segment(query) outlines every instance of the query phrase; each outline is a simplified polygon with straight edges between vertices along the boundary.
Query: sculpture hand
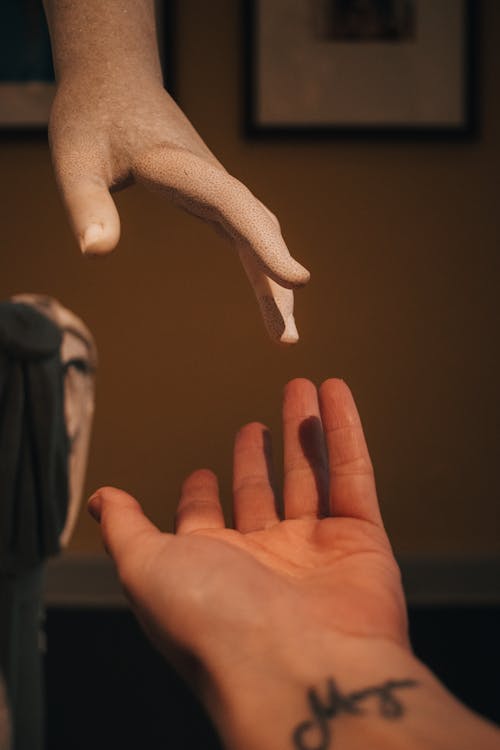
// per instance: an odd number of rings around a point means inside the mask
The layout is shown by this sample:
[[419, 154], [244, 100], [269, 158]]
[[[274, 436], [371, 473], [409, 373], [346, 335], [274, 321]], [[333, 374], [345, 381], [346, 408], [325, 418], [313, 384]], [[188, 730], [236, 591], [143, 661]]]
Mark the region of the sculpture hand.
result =
[[243, 428], [237, 436], [234, 451], [234, 529], [225, 527], [215, 476], [207, 470], [195, 472], [185, 482], [177, 513], [176, 535], [162, 534], [143, 514], [137, 502], [123, 492], [108, 487], [101, 490], [90, 500], [90, 511], [100, 520], [104, 541], [116, 563], [126, 591], [141, 622], [164, 653], [187, 654], [206, 663], [228, 664], [259, 639], [277, 652], [287, 643], [299, 643], [306, 650], [304, 634], [312, 633], [315, 640], [325, 638], [334, 644], [346, 637], [366, 640], [383, 639], [408, 648], [406, 611], [398, 569], [382, 525], [369, 455], [352, 395], [343, 381], [327, 380], [320, 390], [319, 406], [315, 387], [309, 381], [295, 380], [287, 385], [284, 400], [284, 512], [279, 515], [268, 471], [269, 452], [267, 433], [262, 425], [254, 423]]
[[282, 237], [278, 221], [264, 205], [240, 182], [226, 171], [207, 147], [186, 117], [164, 89], [157, 56], [151, 0], [88, 0], [83, 4], [46, 0], [58, 81], [58, 88], [50, 119], [50, 140], [55, 173], [74, 231], [83, 252], [95, 254], [107, 253], [117, 245], [120, 231], [119, 217], [110, 193], [137, 181], [163, 193], [181, 207], [218, 227], [239, 253], [257, 296], [266, 325], [272, 337], [287, 344], [298, 339], [293, 316], [293, 288], [305, 284], [309, 278], [307, 270], [292, 258]]

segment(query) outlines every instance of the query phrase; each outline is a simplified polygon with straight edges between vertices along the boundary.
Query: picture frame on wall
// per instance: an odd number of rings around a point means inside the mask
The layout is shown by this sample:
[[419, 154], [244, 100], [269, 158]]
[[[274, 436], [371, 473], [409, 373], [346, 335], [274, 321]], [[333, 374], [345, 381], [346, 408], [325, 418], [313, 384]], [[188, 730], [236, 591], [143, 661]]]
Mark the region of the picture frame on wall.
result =
[[9, 130], [46, 128], [55, 88], [53, 68], [49, 36], [42, 3], [38, 0], [2, 0], [0, 7], [0, 128]]
[[477, 129], [474, 84], [475, 70], [475, 34], [477, 2], [472, 0], [321, 0], [246, 0], [244, 15], [246, 58], [245, 128], [248, 135], [356, 135], [461, 137], [474, 135]]
[[[55, 93], [55, 81], [49, 34], [41, 0], [1, 0], [0, 5], [0, 131], [19, 132], [46, 131], [52, 102]], [[156, 0], [156, 10], [159, 48], [164, 75], [165, 88], [173, 95], [174, 89], [173, 61], [174, 33], [174, 0]]]

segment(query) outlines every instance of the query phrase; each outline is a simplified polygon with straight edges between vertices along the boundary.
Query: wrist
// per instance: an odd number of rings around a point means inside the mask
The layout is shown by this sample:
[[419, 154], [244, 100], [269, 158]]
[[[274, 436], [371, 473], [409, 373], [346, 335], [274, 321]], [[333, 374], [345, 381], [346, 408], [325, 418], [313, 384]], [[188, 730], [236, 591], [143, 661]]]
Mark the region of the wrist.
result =
[[302, 636], [294, 643], [270, 644], [257, 650], [239, 651], [238, 660], [209, 665], [208, 680], [204, 694], [206, 704], [226, 746], [238, 750], [313, 750], [337, 747], [348, 750], [370, 745], [373, 749], [453, 748], [457, 750], [478, 745], [484, 750], [496, 747], [499, 740], [497, 731], [454, 699], [425, 666], [418, 661], [409, 650], [387, 640], [354, 638], [329, 634], [307, 639]]
[[61, 0], [44, 0], [50, 31], [57, 80], [83, 78], [88, 88], [103, 78], [122, 80], [129, 75], [133, 78], [162, 79], [157, 44], [153, 0], [107, 0], [106, 4], [98, 0], [88, 0], [84, 3], [68, 3]]
[[358, 747], [369, 740], [373, 748], [384, 747], [382, 739], [387, 742], [387, 730], [400, 728], [384, 726], [377, 712], [376, 701], [371, 699], [357, 705], [349, 704], [348, 696], [374, 686], [386, 685], [387, 681], [416, 682], [413, 656], [395, 645], [382, 641], [371, 644], [359, 639], [337, 638], [329, 633], [304, 642], [303, 636], [294, 643], [273, 644], [257, 653], [248, 653], [248, 658], [229, 668], [222, 665], [214, 666], [211, 682], [212, 690], [207, 697], [207, 705], [227, 747], [248, 750], [306, 750], [333, 748], [332, 738], [345, 750]]

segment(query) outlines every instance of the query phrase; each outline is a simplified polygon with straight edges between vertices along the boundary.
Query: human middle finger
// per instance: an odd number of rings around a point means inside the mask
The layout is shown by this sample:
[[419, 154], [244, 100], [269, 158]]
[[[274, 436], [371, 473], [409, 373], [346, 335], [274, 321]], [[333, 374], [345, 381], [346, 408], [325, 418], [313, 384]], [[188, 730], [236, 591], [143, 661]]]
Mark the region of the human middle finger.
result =
[[263, 425], [255, 422], [244, 426], [236, 436], [234, 449], [233, 488], [233, 506], [235, 527], [243, 533], [264, 529], [278, 523], [279, 519], [273, 490], [270, 465], [271, 461], [270, 436], [267, 428]]
[[284, 506], [286, 518], [322, 517], [328, 514], [328, 464], [316, 388], [313, 383], [305, 379], [294, 379], [287, 384], [284, 391], [283, 414], [284, 458]]

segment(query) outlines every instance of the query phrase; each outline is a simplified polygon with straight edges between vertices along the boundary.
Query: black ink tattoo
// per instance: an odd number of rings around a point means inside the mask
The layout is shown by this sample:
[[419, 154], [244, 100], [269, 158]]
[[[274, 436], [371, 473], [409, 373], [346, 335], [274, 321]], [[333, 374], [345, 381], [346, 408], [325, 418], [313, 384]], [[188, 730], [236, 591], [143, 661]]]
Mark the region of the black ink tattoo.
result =
[[297, 726], [292, 735], [295, 750], [326, 750], [330, 747], [331, 733], [329, 721], [342, 713], [350, 715], [363, 715], [363, 710], [359, 704], [367, 698], [374, 697], [378, 698], [378, 711], [381, 716], [387, 719], [396, 719], [404, 715], [404, 707], [401, 701], [395, 696], [395, 690], [414, 687], [419, 683], [413, 680], [389, 680], [380, 685], [369, 687], [343, 696], [333, 679], [329, 679], [327, 685], [327, 698], [324, 702], [313, 687], [307, 692], [308, 702], [312, 715], [312, 719], [303, 722]]

